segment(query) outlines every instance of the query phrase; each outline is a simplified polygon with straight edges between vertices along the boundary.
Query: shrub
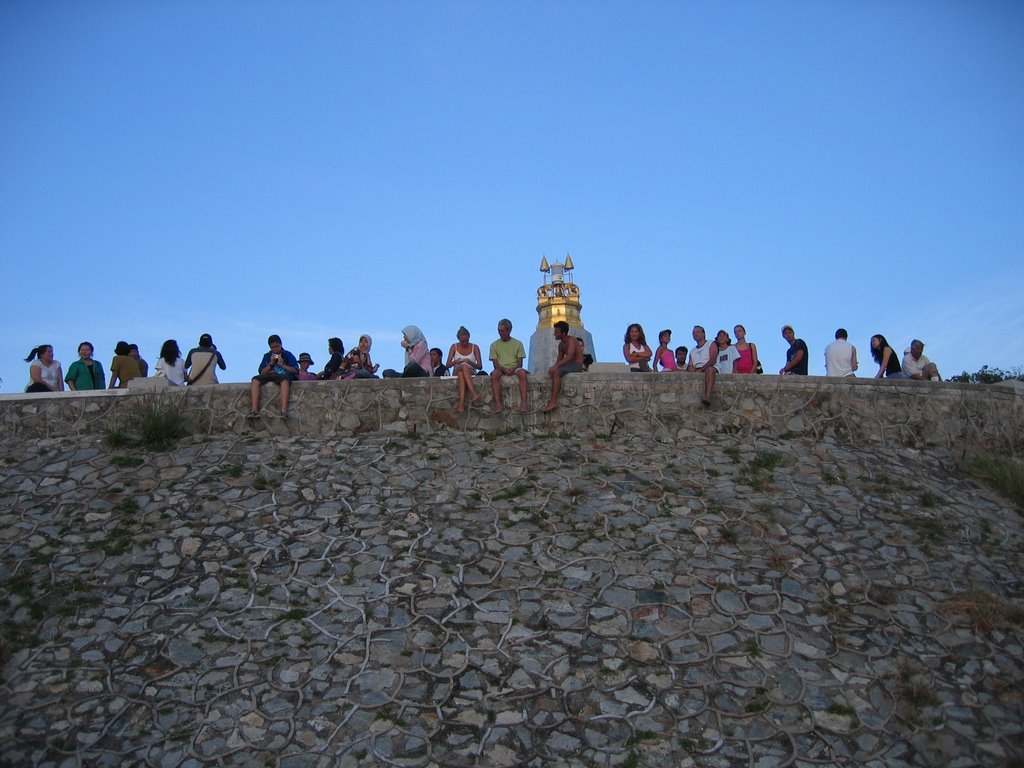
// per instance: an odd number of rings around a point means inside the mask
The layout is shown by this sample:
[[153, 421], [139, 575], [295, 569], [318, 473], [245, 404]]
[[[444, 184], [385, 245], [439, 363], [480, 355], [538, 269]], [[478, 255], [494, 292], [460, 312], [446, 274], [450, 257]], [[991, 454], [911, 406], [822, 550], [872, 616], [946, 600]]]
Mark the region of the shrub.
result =
[[153, 451], [166, 451], [171, 449], [177, 441], [191, 432], [188, 421], [182, 412], [166, 398], [146, 397], [131, 405], [123, 416], [116, 421], [113, 426], [104, 431], [104, 440], [109, 447], [141, 446]]
[[1013, 457], [990, 452], [982, 452], [966, 456], [961, 466], [966, 473], [982, 481], [1014, 502], [1020, 511], [1024, 512], [1024, 463]]
[[984, 365], [979, 371], [972, 373], [964, 371], [960, 374], [950, 377], [949, 381], [968, 383], [979, 383], [986, 384], [997, 383], [1006, 380], [1019, 380], [1024, 381], [1024, 368], [1019, 366], [1007, 371], [998, 368], [994, 368]]

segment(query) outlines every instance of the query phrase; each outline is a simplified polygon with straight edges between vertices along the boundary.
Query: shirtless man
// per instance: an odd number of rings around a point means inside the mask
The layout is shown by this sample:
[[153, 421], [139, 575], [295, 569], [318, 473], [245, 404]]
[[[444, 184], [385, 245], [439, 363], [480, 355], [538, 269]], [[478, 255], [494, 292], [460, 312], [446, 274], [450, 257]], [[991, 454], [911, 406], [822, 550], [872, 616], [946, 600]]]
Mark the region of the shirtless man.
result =
[[557, 361], [548, 371], [552, 381], [552, 391], [549, 401], [541, 410], [546, 413], [552, 411], [557, 407], [562, 377], [570, 373], [577, 373], [583, 371], [583, 347], [577, 339], [569, 335], [569, 325], [564, 320], [554, 323], [553, 331], [555, 339], [559, 341]]

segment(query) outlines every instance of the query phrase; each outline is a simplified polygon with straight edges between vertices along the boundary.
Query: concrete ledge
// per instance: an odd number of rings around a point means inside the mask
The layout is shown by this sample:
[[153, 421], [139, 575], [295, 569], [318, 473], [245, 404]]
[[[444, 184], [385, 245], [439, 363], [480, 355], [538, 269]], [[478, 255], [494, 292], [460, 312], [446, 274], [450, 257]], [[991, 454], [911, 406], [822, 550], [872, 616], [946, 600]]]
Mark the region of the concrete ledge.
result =
[[6, 435], [27, 437], [98, 434], [141, 398], [161, 398], [186, 414], [196, 434], [267, 433], [331, 437], [378, 431], [409, 433], [450, 429], [496, 434], [513, 430], [539, 433], [584, 433], [597, 436], [626, 432], [648, 437], [699, 440], [726, 432], [740, 440], [754, 435], [803, 436], [860, 444], [923, 446], [936, 445], [951, 449], [979, 446], [1015, 451], [1024, 449], [1024, 387], [863, 379], [831, 379], [823, 377], [719, 376], [712, 408], [701, 406], [702, 374], [633, 374], [624, 369], [619, 372], [576, 374], [566, 377], [559, 408], [550, 414], [539, 412], [549, 393], [548, 377], [530, 376], [528, 392], [529, 413], [519, 415], [517, 381], [503, 380], [504, 413], [495, 415], [489, 379], [477, 380], [481, 402], [456, 415], [457, 384], [454, 379], [399, 379], [293, 383], [288, 421], [277, 416], [277, 386], [263, 386], [263, 417], [249, 422], [249, 383], [165, 388], [0, 396], [0, 424]]

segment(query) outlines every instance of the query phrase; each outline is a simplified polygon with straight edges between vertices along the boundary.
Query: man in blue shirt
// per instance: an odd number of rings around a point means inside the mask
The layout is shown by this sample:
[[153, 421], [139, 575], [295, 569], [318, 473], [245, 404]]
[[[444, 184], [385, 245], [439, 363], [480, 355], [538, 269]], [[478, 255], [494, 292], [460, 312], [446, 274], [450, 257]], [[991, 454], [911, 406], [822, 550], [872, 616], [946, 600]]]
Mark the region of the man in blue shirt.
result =
[[252, 378], [251, 389], [251, 410], [248, 418], [255, 418], [259, 417], [261, 385], [265, 383], [277, 383], [280, 388], [280, 413], [283, 419], [288, 417], [288, 400], [291, 381], [295, 379], [298, 373], [298, 364], [295, 357], [291, 352], [284, 350], [279, 336], [275, 334], [268, 338], [269, 351], [264, 354], [259, 369], [259, 374]]

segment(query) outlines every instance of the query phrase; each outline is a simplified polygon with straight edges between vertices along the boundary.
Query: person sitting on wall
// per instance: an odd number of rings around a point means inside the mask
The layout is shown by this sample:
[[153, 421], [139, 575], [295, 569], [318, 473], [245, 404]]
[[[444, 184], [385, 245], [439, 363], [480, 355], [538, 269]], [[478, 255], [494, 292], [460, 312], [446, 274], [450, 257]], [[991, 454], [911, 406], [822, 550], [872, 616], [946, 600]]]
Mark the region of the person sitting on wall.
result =
[[568, 374], [582, 372], [583, 358], [583, 349], [579, 342], [576, 338], [569, 335], [569, 324], [564, 321], [557, 321], [552, 328], [555, 339], [559, 341], [557, 358], [554, 365], [548, 371], [551, 378], [552, 386], [550, 400], [540, 409], [546, 413], [552, 411], [557, 407], [561, 386], [561, 378]]
[[351, 349], [345, 357], [339, 373], [342, 379], [376, 378], [376, 372], [380, 366], [373, 363], [369, 354], [372, 347], [372, 337], [368, 334], [361, 334], [356, 347]]
[[787, 362], [780, 371], [780, 375], [808, 375], [808, 350], [806, 344], [802, 339], [796, 338], [794, 328], [787, 324], [782, 327], [782, 336], [790, 346], [786, 353]]
[[835, 333], [835, 341], [826, 346], [824, 354], [825, 356], [826, 376], [835, 377], [853, 377], [858, 367], [856, 348], [848, 342], [848, 334], [845, 328], [838, 328]]
[[402, 372], [398, 372], [393, 369], [387, 369], [381, 374], [385, 378], [417, 378], [430, 376], [430, 363], [429, 346], [421, 330], [416, 326], [409, 325], [402, 329], [403, 338], [401, 344], [405, 352], [405, 364]]
[[672, 372], [676, 371], [678, 367], [676, 359], [670, 347], [672, 333], [670, 329], [666, 329], [659, 332], [659, 345], [653, 356], [651, 363], [652, 371], [657, 372], [659, 363], [662, 367], [663, 372]]
[[308, 352], [303, 352], [298, 356], [299, 372], [296, 379], [299, 381], [314, 381], [318, 377], [308, 369], [315, 364]]
[[64, 392], [64, 381], [61, 363], [54, 359], [54, 351], [52, 345], [42, 344], [31, 350], [25, 361], [30, 363], [29, 369], [30, 381], [25, 390], [26, 393]]
[[149, 367], [148, 363], [145, 359], [141, 358], [138, 345], [133, 343], [129, 345], [129, 355], [137, 361], [140, 372], [140, 377], [144, 378], [148, 377], [148, 373]]
[[874, 377], [879, 379], [884, 377], [894, 379], [904, 379], [909, 378], [903, 373], [899, 357], [883, 334], [874, 334], [870, 340], [870, 345], [872, 357], [880, 366]]
[[923, 355], [924, 343], [917, 339], [913, 339], [909, 348], [905, 351], [902, 363], [902, 370], [910, 379], [921, 380], [942, 381], [936, 365]]
[[131, 356], [131, 346], [124, 340], [117, 342], [115, 349], [115, 354], [110, 366], [110, 377], [109, 388], [126, 388], [132, 379], [142, 377], [138, 356]]
[[736, 362], [739, 358], [739, 354], [726, 331], [724, 329], [717, 332], [716, 339], [712, 344], [713, 356], [710, 364], [705, 367], [705, 392], [702, 404], [706, 407], [710, 406], [715, 382], [716, 374], [730, 374], [734, 373]]
[[340, 338], [336, 337], [332, 337], [328, 339], [328, 352], [330, 355], [329, 361], [325, 366], [323, 370], [317, 377], [322, 380], [334, 380], [340, 376], [345, 357], [344, 358], [345, 351], [344, 346]]
[[519, 382], [520, 398], [519, 413], [527, 413], [527, 380], [528, 372], [522, 366], [525, 355], [525, 350], [520, 340], [511, 337], [512, 324], [510, 320], [502, 318], [498, 323], [497, 328], [499, 339], [490, 344], [489, 357], [495, 367], [491, 375], [495, 412], [502, 413], [503, 409], [501, 394], [501, 378], [505, 376], [516, 376]]
[[451, 345], [446, 365], [458, 379], [458, 387], [459, 399], [455, 411], [461, 414], [465, 409], [465, 397], [469, 394], [472, 402], [478, 401], [480, 397], [473, 384], [472, 378], [482, 367], [481, 354], [478, 345], [470, 343], [470, 332], [462, 325], [457, 331], [457, 342]]
[[444, 377], [448, 375], [448, 369], [443, 362], [443, 353], [441, 349], [436, 347], [430, 349], [431, 373], [431, 377]]
[[89, 341], [83, 341], [79, 346], [78, 351], [80, 359], [72, 362], [64, 379], [71, 391], [96, 390], [105, 389], [105, 374], [99, 361], [93, 359], [94, 347]]
[[191, 385], [204, 384], [214, 384], [218, 383], [215, 366], [226, 371], [226, 365], [223, 357], [214, 344], [210, 334], [204, 332], [199, 339], [198, 346], [189, 351], [185, 359], [185, 367], [188, 372], [187, 383]]
[[687, 359], [689, 351], [685, 345], [683, 345], [676, 347], [675, 354], [676, 372], [686, 372], [687, 368]]
[[292, 353], [284, 349], [280, 337], [275, 334], [268, 337], [269, 350], [263, 357], [259, 367], [259, 374], [251, 379], [251, 410], [248, 418], [259, 418], [261, 385], [265, 383], [277, 383], [280, 389], [280, 414], [282, 418], [288, 418], [288, 403], [290, 384], [296, 377], [299, 371], [298, 362]]

